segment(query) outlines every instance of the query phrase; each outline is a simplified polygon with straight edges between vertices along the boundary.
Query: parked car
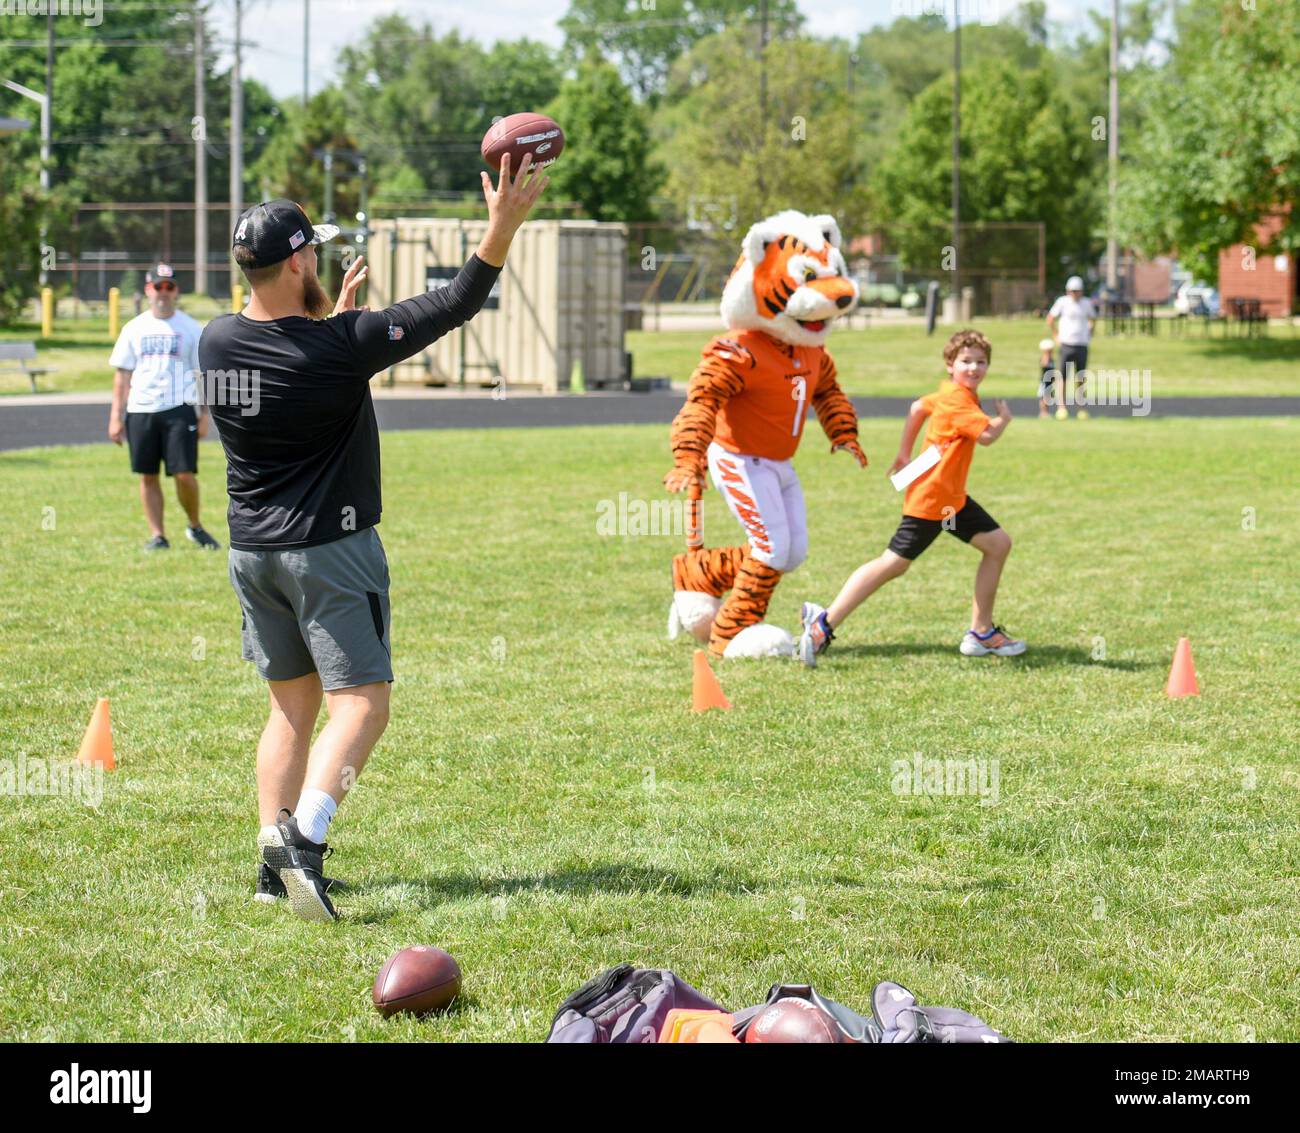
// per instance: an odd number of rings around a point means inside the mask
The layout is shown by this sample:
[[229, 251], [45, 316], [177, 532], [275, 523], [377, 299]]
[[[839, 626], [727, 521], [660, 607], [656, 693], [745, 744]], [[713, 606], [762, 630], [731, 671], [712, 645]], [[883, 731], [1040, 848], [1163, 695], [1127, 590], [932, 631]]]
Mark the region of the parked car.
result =
[[1220, 297], [1218, 291], [1211, 286], [1199, 283], [1187, 282], [1179, 288], [1174, 300], [1175, 310], [1184, 315], [1192, 315], [1217, 317], [1220, 312]]

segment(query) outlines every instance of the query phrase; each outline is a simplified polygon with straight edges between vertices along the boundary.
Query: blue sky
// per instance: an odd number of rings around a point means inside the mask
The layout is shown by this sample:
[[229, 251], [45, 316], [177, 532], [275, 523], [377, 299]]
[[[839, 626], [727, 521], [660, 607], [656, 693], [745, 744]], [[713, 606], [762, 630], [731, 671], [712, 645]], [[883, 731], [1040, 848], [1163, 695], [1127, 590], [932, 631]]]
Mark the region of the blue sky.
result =
[[[563, 40], [557, 24], [569, 7], [567, 0], [379, 0], [311, 0], [310, 70], [312, 90], [317, 90], [332, 77], [338, 52], [361, 37], [367, 25], [378, 15], [402, 11], [413, 23], [430, 22], [437, 34], [453, 28], [484, 43], [526, 37], [557, 45]], [[302, 0], [244, 0], [244, 38], [254, 44], [245, 51], [245, 72], [282, 97], [302, 92]], [[813, 34], [849, 36], [892, 21], [895, 14], [932, 8], [941, 0], [797, 0]], [[1087, 25], [1087, 9], [1108, 9], [1107, 0], [1048, 0], [1049, 16], [1067, 29], [1081, 29]], [[962, 0], [963, 19], [975, 22], [1016, 6], [1016, 0]], [[212, 19], [225, 42], [233, 38], [233, 0], [212, 0]], [[950, 13], [953, 0], [945, 0]]]

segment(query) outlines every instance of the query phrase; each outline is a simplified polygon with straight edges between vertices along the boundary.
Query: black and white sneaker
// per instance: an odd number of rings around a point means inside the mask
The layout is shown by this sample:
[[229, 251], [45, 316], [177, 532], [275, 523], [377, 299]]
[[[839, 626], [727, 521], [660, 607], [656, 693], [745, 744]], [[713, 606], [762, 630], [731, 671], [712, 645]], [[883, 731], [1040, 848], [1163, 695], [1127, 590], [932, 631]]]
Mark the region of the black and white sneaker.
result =
[[162, 535], [155, 535], [142, 546], [145, 551], [150, 552], [169, 549], [170, 545], [167, 539]]
[[187, 538], [201, 548], [207, 550], [220, 550], [220, 543], [215, 539], [201, 527], [186, 527]]
[[[272, 903], [287, 897], [287, 890], [279, 877], [267, 864], [263, 863], [258, 866], [258, 873], [254, 896], [255, 901], [263, 903]], [[338, 879], [326, 876], [322, 878], [327, 893], [347, 891], [347, 886]]]
[[275, 824], [263, 827], [258, 836], [263, 862], [277, 878], [283, 887], [291, 908], [301, 918], [312, 921], [329, 922], [337, 919], [337, 914], [327, 895], [327, 885], [322, 873], [323, 860], [330, 853], [327, 844], [310, 842], [300, 831], [295, 818], [286, 810], [281, 810], [282, 819]]

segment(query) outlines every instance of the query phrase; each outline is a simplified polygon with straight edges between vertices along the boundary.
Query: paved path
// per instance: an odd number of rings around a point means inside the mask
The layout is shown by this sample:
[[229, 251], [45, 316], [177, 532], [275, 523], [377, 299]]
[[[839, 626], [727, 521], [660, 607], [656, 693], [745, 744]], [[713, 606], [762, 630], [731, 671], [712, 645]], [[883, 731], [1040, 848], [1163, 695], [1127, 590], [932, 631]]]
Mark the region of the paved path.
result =
[[[382, 391], [375, 396], [377, 417], [382, 430], [413, 429], [586, 426], [620, 424], [668, 424], [684, 400], [680, 390], [643, 394], [609, 393], [550, 396], [520, 393], [498, 400], [488, 394], [402, 393]], [[50, 395], [4, 397], [0, 402], [0, 451], [50, 445], [107, 443], [108, 395]], [[1300, 416], [1300, 397], [1217, 398], [1159, 398], [1153, 402], [1150, 416]], [[903, 418], [911, 398], [857, 398], [852, 399], [861, 417]], [[1012, 412], [1020, 418], [1037, 415], [1037, 402], [1027, 399], [1011, 399]], [[1094, 416], [1129, 417], [1129, 407], [1093, 407]]]

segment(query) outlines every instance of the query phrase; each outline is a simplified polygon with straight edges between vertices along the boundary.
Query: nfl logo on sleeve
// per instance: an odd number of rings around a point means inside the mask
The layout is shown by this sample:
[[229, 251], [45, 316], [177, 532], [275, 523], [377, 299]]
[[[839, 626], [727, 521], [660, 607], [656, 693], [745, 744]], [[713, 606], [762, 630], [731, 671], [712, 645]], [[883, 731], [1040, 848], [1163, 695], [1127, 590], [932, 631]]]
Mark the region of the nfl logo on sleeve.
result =
[[398, 341], [402, 339], [404, 334], [404, 328], [400, 326], [390, 325], [388, 328], [388, 338], [392, 341]]

